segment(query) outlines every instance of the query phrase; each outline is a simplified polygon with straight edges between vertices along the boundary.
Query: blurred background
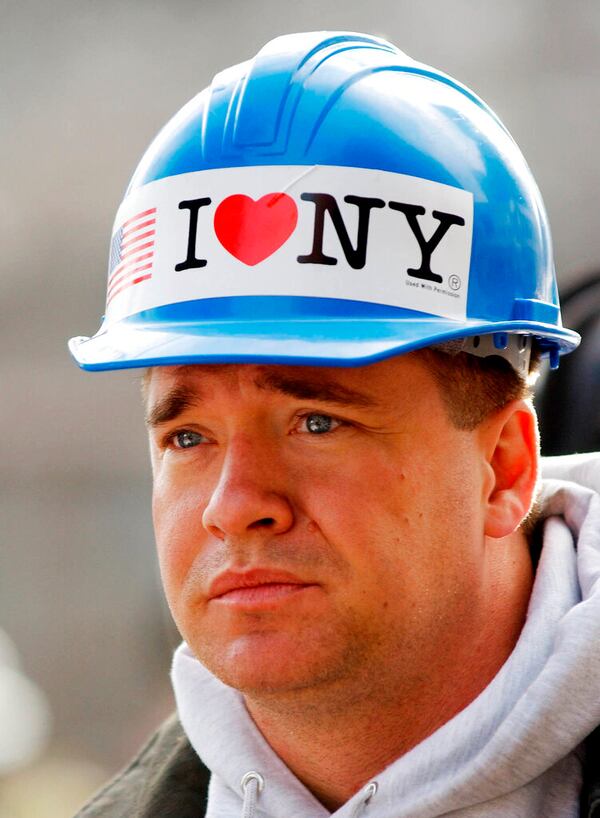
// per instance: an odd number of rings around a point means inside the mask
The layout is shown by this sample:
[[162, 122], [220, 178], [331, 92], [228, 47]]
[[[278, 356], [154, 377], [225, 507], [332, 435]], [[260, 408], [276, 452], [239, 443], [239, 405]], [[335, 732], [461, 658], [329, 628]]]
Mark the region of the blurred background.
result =
[[[365, 31], [387, 37], [410, 55], [441, 68], [473, 88], [496, 110], [520, 145], [542, 190], [553, 229], [559, 280], [573, 317], [567, 326], [586, 326], [600, 349], [600, 220], [600, 3], [554, 0], [432, 0], [426, 3], [403, 0], [325, 0], [321, 2], [164, 0], [123, 2], [0, 0], [0, 142], [3, 158], [0, 185], [0, 432], [0, 818], [67, 818], [102, 780], [121, 766], [172, 705], [167, 669], [177, 638], [165, 609], [153, 553], [149, 470], [136, 373], [84, 374], [69, 360], [66, 338], [96, 332], [103, 309], [107, 252], [113, 218], [131, 172], [157, 130], [187, 100], [209, 83], [215, 71], [253, 55], [271, 37], [290, 31], [328, 28]], [[547, 453], [599, 446], [598, 410], [581, 415], [581, 392], [600, 397], [598, 357], [584, 345], [574, 375], [561, 368], [541, 402]], [[566, 432], [558, 407], [576, 420]]]

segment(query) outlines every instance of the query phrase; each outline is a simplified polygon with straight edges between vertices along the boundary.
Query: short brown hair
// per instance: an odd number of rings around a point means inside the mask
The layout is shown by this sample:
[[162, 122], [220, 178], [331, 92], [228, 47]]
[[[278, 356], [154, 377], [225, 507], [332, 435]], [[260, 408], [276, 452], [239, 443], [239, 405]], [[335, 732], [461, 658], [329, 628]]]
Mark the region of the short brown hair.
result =
[[458, 428], [467, 431], [475, 429], [485, 418], [504, 407], [511, 401], [531, 397], [532, 393], [532, 386], [535, 381], [539, 367], [540, 354], [534, 349], [532, 353], [529, 378], [525, 378], [516, 371], [507, 360], [499, 356], [480, 357], [464, 352], [450, 353], [429, 346], [417, 353], [426, 364], [434, 376], [452, 423]]

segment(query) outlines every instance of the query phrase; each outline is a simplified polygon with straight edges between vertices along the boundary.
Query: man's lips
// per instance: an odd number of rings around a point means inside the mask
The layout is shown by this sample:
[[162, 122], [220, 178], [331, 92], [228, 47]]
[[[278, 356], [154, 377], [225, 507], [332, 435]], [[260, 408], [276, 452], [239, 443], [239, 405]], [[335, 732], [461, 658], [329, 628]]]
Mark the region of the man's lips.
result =
[[236, 599], [250, 601], [284, 596], [307, 587], [314, 586], [315, 583], [307, 582], [287, 571], [264, 568], [257, 568], [241, 572], [227, 571], [219, 575], [209, 586], [208, 595], [209, 600], [218, 599], [226, 597], [232, 601]]

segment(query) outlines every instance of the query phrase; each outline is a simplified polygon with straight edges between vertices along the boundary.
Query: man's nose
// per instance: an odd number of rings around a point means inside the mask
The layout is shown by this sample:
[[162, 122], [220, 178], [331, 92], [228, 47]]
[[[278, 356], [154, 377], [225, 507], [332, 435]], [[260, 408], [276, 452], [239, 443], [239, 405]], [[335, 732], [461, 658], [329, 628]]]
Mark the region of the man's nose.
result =
[[247, 442], [239, 442], [230, 447], [222, 464], [219, 477], [202, 517], [203, 526], [208, 532], [222, 540], [228, 537], [236, 537], [263, 530], [271, 534], [280, 534], [290, 529], [295, 521], [291, 503], [281, 485], [276, 485], [275, 472], [280, 473], [280, 465], [275, 460], [275, 453], [267, 453], [263, 447], [255, 447]]

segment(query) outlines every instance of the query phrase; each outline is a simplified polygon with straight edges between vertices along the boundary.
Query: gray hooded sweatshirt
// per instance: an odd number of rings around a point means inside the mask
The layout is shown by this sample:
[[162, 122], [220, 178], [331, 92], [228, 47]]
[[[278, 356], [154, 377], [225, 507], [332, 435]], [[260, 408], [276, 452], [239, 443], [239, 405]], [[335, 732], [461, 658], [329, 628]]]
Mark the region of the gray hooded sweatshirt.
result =
[[334, 813], [327, 811], [291, 772], [269, 746], [250, 718], [241, 695], [212, 676], [183, 643], [175, 654], [172, 675], [179, 717], [192, 747], [212, 773], [206, 818], [327, 818], [434, 818], [439, 815], [461, 818], [578, 818], [583, 740], [600, 722], [600, 457], [593, 454], [545, 460], [542, 498], [544, 522], [543, 545], [525, 625], [513, 652], [488, 687], [460, 713], [386, 769]]

